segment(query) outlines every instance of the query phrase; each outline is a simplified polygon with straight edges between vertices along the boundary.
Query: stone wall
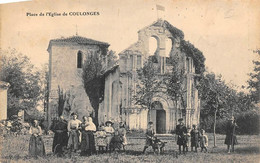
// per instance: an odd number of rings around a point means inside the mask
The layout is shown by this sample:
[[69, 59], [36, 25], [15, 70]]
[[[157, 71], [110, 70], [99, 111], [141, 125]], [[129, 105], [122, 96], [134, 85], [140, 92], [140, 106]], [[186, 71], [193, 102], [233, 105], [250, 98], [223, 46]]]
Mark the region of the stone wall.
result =
[[[82, 81], [81, 76], [82, 72], [82, 68], [77, 68], [77, 55], [79, 51], [82, 53], [83, 59], [83, 64], [85, 60], [86, 62], [87, 56], [97, 54], [98, 56], [101, 52], [99, 46], [95, 45], [81, 45], [74, 43], [57, 43], [53, 42], [49, 49], [49, 61], [50, 87], [49, 85], [50, 92], [48, 112], [48, 120], [49, 124], [54, 117], [57, 117], [58, 99], [58, 86], [66, 94], [70, 93], [71, 95], [70, 100], [69, 100], [72, 106], [70, 112], [76, 112], [80, 115], [80, 119], [84, 114], [88, 114], [93, 111], [93, 109], [85, 92]], [[62, 114], [68, 118], [69, 112]]]

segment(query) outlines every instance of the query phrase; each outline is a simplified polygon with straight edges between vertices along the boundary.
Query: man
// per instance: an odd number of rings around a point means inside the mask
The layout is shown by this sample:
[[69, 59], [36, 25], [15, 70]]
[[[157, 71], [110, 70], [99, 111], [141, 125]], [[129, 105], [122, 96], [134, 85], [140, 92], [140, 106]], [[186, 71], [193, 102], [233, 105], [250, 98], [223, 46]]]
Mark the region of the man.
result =
[[50, 128], [54, 133], [54, 137], [53, 142], [52, 151], [54, 154], [58, 154], [58, 156], [61, 156], [62, 154], [62, 148], [67, 146], [68, 140], [67, 127], [67, 123], [64, 119], [63, 116], [61, 116], [57, 119], [54, 119], [52, 124]]
[[176, 126], [176, 131], [177, 141], [177, 145], [179, 145], [179, 152], [181, 155], [181, 146], [183, 146], [183, 153], [185, 153], [186, 144], [185, 135], [186, 133], [187, 135], [187, 129], [184, 125], [183, 122], [183, 118], [179, 118], [181, 119], [178, 119], [179, 124]]
[[237, 123], [236, 125], [235, 120], [233, 116], [232, 116], [227, 125], [226, 132], [225, 144], [227, 145], [227, 150], [229, 154], [230, 152], [230, 144], [232, 148], [232, 152], [234, 152], [234, 145], [238, 144], [237, 139], [235, 133], [235, 128], [237, 127]]
[[79, 142], [80, 138], [79, 140], [80, 133], [79, 129], [81, 122], [81, 121], [77, 119], [77, 114], [75, 113], [73, 113], [71, 114], [72, 118], [68, 123], [67, 129], [69, 133], [68, 148], [72, 149], [75, 153], [79, 148], [79, 146], [80, 140]]
[[148, 125], [148, 127], [146, 131], [146, 142], [143, 150], [143, 154], [145, 154], [145, 152], [148, 147], [153, 145], [153, 140], [155, 140], [155, 132], [153, 128], [153, 122], [149, 122]]

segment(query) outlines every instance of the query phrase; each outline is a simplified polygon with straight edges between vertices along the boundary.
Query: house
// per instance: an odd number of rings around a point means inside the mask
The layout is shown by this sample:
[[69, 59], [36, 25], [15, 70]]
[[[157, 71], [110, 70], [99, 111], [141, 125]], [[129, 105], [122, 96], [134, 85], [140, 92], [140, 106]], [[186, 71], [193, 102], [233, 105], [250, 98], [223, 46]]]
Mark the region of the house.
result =
[[0, 102], [1, 100], [0, 107], [0, 120], [6, 120], [7, 118], [7, 93], [8, 89], [10, 86], [10, 84], [6, 82], [2, 81], [0, 81]]

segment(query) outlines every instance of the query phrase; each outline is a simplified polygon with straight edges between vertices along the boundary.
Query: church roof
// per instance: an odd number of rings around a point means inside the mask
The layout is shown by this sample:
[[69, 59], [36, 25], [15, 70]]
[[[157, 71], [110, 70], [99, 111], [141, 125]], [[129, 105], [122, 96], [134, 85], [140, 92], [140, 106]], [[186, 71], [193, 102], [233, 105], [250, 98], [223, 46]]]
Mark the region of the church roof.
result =
[[109, 44], [108, 43], [99, 41], [84, 37], [80, 36], [73, 36], [65, 38], [54, 39], [50, 40], [48, 48], [49, 50], [51, 43], [55, 42], [56, 43], [75, 43], [79, 44], [92, 45], [98, 45], [107, 47], [111, 45]]

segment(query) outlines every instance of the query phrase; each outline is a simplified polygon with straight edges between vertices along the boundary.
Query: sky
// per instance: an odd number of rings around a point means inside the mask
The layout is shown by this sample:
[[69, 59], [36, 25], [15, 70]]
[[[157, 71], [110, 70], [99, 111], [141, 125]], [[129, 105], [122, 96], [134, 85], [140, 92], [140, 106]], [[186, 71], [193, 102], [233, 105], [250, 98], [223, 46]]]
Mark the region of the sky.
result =
[[[176, 27], [184, 32], [185, 40], [189, 41], [202, 51], [206, 59], [205, 63], [208, 70], [217, 74], [221, 74], [224, 80], [228, 83], [232, 83], [238, 86], [246, 85], [248, 78], [248, 73], [252, 72], [253, 68], [252, 60], [260, 60], [259, 56], [251, 52], [255, 49], [260, 49], [260, 4], [255, 0], [150, 0], [129, 0], [125, 1], [119, 0], [33, 0], [33, 1], [3, 4], [0, 7], [1, 28], [0, 43], [2, 49], [13, 48], [22, 53], [30, 57], [32, 63], [39, 67], [43, 64], [48, 62], [48, 55], [47, 48], [50, 40], [63, 37], [68, 37], [77, 35], [101, 41], [108, 42], [110, 45], [109, 49], [119, 53], [138, 40], [138, 30], [151, 24], [160, 17], [166, 20]], [[46, 16], [47, 11], [48, 12], [56, 13], [85, 12], [98, 12], [100, 15], [86, 16]], [[156, 4], [160, 5], [165, 7], [165, 11], [156, 11]], [[40, 13], [45, 14], [45, 16], [39, 16]]]

